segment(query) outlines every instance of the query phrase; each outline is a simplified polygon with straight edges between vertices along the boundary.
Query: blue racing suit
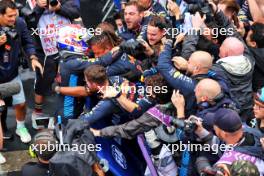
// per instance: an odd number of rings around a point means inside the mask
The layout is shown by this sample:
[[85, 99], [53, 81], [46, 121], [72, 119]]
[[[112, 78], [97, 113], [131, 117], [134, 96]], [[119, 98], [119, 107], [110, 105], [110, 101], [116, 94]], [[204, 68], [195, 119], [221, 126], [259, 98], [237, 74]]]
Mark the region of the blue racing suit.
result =
[[[59, 71], [61, 79], [61, 81], [60, 86], [65, 87], [71, 87], [80, 86], [84, 85], [84, 78], [83, 71], [89, 66], [93, 64], [97, 64], [105, 66], [110, 65], [113, 59], [109, 53], [101, 58], [92, 59], [88, 59], [79, 55], [73, 55], [66, 58], [62, 58], [61, 63], [60, 61]], [[79, 116], [82, 111], [83, 107], [83, 99], [77, 98], [70, 96], [59, 95], [58, 98], [58, 114], [65, 118], [74, 118]]]
[[170, 84], [170, 86], [177, 90], [179, 90], [181, 94], [183, 94], [184, 97], [186, 101], [186, 106], [185, 110], [187, 115], [193, 114], [193, 112], [195, 112], [196, 103], [194, 91], [196, 85], [196, 81], [193, 79], [179, 72], [173, 65], [171, 60], [172, 56], [172, 43], [168, 42], [167, 42], [164, 49], [159, 56], [157, 68], [158, 70], [169, 84]]
[[[68, 87], [80, 86], [84, 85], [84, 78], [83, 71], [89, 66], [93, 64], [98, 64], [107, 67], [107, 75], [112, 76], [121, 74], [125, 74], [131, 71], [131, 74], [139, 77], [141, 73], [137, 71], [136, 67], [137, 61], [132, 61], [127, 54], [119, 54], [113, 58], [110, 52], [109, 53], [100, 58], [91, 59], [83, 58], [77, 55], [73, 55], [62, 60], [60, 64], [60, 70], [61, 82], [60, 86], [64, 87]], [[77, 118], [83, 110], [83, 104], [84, 102], [82, 98], [77, 98], [70, 96], [59, 95], [59, 101], [58, 105], [59, 107], [58, 114], [68, 119], [71, 118]]]

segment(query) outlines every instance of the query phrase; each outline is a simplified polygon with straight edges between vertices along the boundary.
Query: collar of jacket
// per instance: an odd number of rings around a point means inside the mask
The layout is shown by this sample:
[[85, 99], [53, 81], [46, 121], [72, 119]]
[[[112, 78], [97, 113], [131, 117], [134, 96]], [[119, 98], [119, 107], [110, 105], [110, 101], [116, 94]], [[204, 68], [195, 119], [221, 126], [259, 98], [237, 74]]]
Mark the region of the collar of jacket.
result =
[[203, 79], [208, 78], [208, 74], [197, 74], [199, 75], [195, 75], [191, 77], [197, 81], [199, 81]]

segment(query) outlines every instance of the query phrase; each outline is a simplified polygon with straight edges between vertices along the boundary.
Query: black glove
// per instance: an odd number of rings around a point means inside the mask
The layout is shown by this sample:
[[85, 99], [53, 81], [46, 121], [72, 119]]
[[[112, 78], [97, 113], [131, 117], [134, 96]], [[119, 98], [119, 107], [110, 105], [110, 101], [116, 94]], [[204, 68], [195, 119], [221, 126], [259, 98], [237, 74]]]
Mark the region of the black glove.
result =
[[120, 44], [120, 48], [122, 52], [126, 53], [135, 57], [139, 55], [144, 53], [144, 49], [145, 49], [143, 45], [141, 43], [134, 39], [130, 39], [130, 40], [125, 41]]
[[78, 138], [79, 136], [79, 135], [83, 134], [83, 132], [84, 130], [89, 128], [89, 123], [84, 121], [80, 119], [69, 119], [67, 124], [64, 130], [63, 137], [64, 135], [63, 139], [64, 143], [69, 144], [71, 145], [74, 138]]

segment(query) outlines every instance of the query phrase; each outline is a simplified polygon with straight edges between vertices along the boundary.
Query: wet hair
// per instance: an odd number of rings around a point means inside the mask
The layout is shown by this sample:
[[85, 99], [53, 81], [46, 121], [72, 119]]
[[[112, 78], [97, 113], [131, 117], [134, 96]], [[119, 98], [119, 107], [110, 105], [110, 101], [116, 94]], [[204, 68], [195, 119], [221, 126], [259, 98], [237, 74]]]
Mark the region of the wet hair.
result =
[[6, 13], [6, 9], [8, 8], [13, 9], [17, 9], [17, 7], [15, 3], [11, 0], [1, 0], [0, 3], [0, 14], [4, 15]]
[[255, 22], [251, 27], [252, 31], [253, 32], [251, 36], [251, 40], [255, 41], [257, 45], [258, 48], [264, 48], [264, 24], [259, 22]]
[[102, 33], [98, 35], [94, 35], [88, 42], [89, 45], [91, 46], [96, 45], [100, 45], [100, 47], [105, 48], [110, 47], [108, 46], [112, 47], [110, 48], [120, 45], [121, 41], [121, 39], [120, 38], [116, 36], [116, 34], [110, 31], [102, 31]]
[[148, 24], [148, 25], [152, 26], [157, 27], [162, 30], [165, 28], [166, 28], [166, 21], [164, 17], [161, 17], [156, 15], [152, 17]]
[[[159, 104], [165, 104], [171, 101], [172, 92], [172, 88], [168, 85], [167, 81], [164, 79], [162, 75], [158, 73], [158, 74], [153, 75], [146, 78], [144, 82], [146, 87], [151, 87], [152, 89], [152, 94], [156, 95], [155, 96], [155, 101]], [[158, 93], [154, 91], [156, 87], [160, 87], [161, 89]], [[162, 88], [166, 88], [166, 92], [161, 91], [165, 89]]]
[[137, 9], [139, 13], [146, 11], [145, 10], [143, 7], [139, 5], [137, 1], [133, 0], [131, 1], [129, 1], [129, 2], [125, 4], [125, 7], [131, 6], [135, 6]]
[[103, 31], [113, 33], [115, 33], [115, 31], [114, 27], [111, 23], [107, 22], [103, 22], [99, 24], [96, 28], [100, 28], [102, 32]]
[[84, 72], [84, 74], [87, 80], [98, 84], [100, 85], [104, 84], [107, 79], [107, 76], [105, 67], [104, 67], [100, 65], [92, 65], [88, 67], [87, 67]]

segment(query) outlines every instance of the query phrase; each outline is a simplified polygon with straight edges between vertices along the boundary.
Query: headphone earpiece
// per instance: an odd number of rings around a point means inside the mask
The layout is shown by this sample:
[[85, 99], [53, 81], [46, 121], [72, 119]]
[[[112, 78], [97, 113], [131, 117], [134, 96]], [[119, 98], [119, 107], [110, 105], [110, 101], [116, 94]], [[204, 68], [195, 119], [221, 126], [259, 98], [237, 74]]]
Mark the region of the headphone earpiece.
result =
[[36, 134], [33, 140], [33, 142], [29, 147], [29, 151], [28, 149], [29, 155], [33, 158], [37, 158], [38, 154], [37, 153], [32, 147], [32, 145], [37, 145], [38, 143], [38, 141], [43, 141], [43, 140], [47, 141], [51, 141], [49, 142], [52, 143], [56, 144], [57, 142], [57, 140], [53, 134], [53, 131], [48, 129], [45, 129], [41, 131]]
[[36, 158], [37, 156], [36, 152], [34, 150], [33, 152], [32, 145], [31, 146], [30, 144], [29, 149], [28, 151], [31, 158]]

